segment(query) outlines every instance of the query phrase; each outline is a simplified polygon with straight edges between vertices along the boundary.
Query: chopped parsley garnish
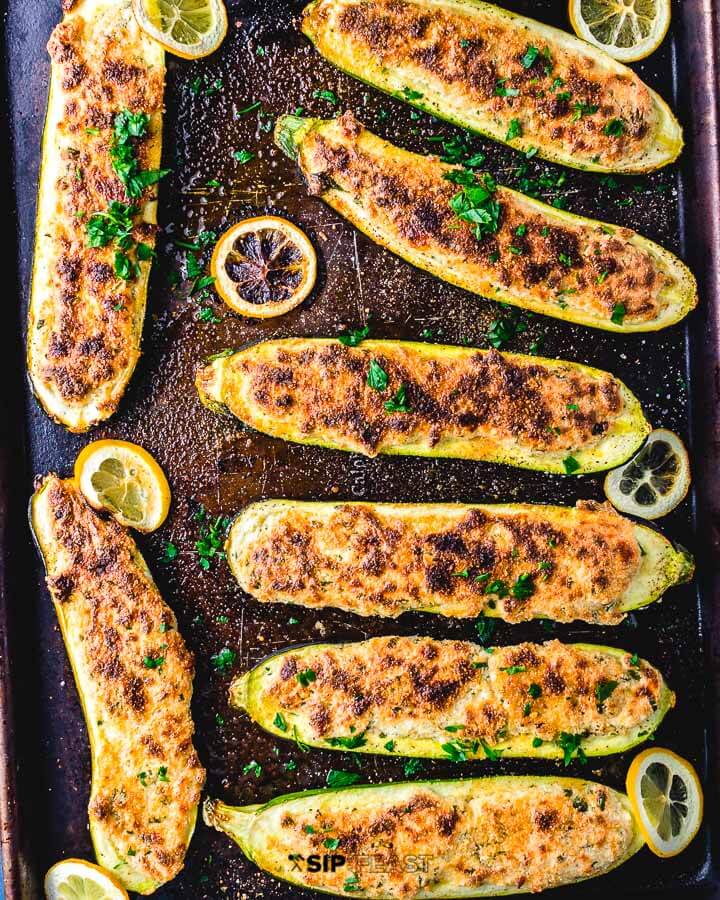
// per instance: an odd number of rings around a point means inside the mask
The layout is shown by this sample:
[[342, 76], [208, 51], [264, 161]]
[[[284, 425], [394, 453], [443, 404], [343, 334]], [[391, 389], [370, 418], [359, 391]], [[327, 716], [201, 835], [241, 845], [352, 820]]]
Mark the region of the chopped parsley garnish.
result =
[[363, 746], [367, 743], [365, 736], [367, 729], [365, 731], [348, 737], [339, 737], [327, 739], [327, 743], [331, 746], [336, 747], [340, 747], [347, 750], [353, 750]]
[[403, 98], [409, 101], [418, 100], [424, 97], [423, 93], [419, 92], [408, 87], [404, 87], [402, 91]]
[[225, 553], [223, 547], [225, 535], [230, 524], [229, 518], [219, 515], [214, 522], [207, 522], [207, 513], [201, 504], [192, 518], [201, 523], [199, 539], [195, 543], [195, 550], [198, 555], [198, 563], [204, 571], [209, 571], [213, 559], [225, 559]]
[[563, 464], [566, 474], [571, 475], [580, 470], [581, 466], [576, 459], [572, 456], [568, 456], [563, 460]]
[[406, 759], [403, 769], [404, 777], [410, 777], [422, 770], [423, 766], [422, 760], [415, 758]]
[[614, 118], [605, 125], [602, 132], [607, 136], [614, 137], [618, 137], [623, 135], [625, 128], [625, 124], [622, 119]]
[[513, 675], [520, 674], [526, 672], [526, 666], [521, 664], [519, 665], [513, 665], [506, 667], [500, 668], [500, 671], [506, 672], [509, 675]]
[[604, 702], [609, 698], [618, 686], [618, 682], [613, 680], [607, 680], [603, 679], [596, 684], [595, 689], [595, 695], [599, 712], [602, 711]]
[[335, 93], [331, 90], [327, 89], [321, 90], [315, 90], [313, 93], [313, 97], [316, 99], [321, 99], [327, 101], [333, 105], [337, 105], [339, 103], [339, 99]]
[[121, 249], [129, 249], [133, 243], [132, 232], [133, 224], [132, 217], [139, 212], [139, 208], [135, 206], [130, 206], [118, 201], [111, 201], [106, 212], [96, 213], [91, 216], [86, 225], [89, 247], [104, 247], [114, 240]]
[[471, 185], [467, 185], [450, 200], [450, 206], [458, 218], [474, 226], [474, 234], [478, 241], [498, 231], [500, 224], [501, 207], [498, 201], [494, 199], [496, 184], [493, 178], [487, 174]]
[[450, 760], [457, 763], [467, 761], [467, 751], [477, 752], [477, 742], [471, 742], [454, 740], [450, 742], [442, 744], [441, 748]]
[[368, 324], [360, 329], [351, 330], [339, 336], [338, 339], [343, 345], [351, 347], [358, 346], [363, 340], [367, 339], [370, 333], [370, 326]]
[[342, 770], [330, 769], [327, 774], [326, 779], [326, 785], [332, 788], [336, 788], [348, 786], [355, 784], [360, 780], [360, 774], [348, 772]]
[[394, 752], [395, 746], [395, 741], [393, 740], [388, 740], [384, 745], [384, 749], [385, 749], [389, 752]]
[[158, 768], [157, 779], [160, 782], [169, 783], [169, 779], [167, 775], [168, 767], [164, 766], [161, 766]]
[[259, 779], [262, 773], [262, 767], [257, 761], [253, 760], [244, 766], [242, 770], [242, 774], [245, 775], [252, 774], [255, 778]]
[[527, 329], [527, 322], [515, 311], [511, 311], [507, 315], [503, 315], [492, 321], [485, 336], [491, 346], [496, 349], [501, 349], [518, 335], [524, 333]]
[[343, 890], [346, 892], [357, 892], [363, 890], [360, 884], [359, 876], [355, 873], [352, 875], [347, 877], [343, 885]]
[[238, 111], [236, 115], [237, 117], [241, 117], [250, 113], [262, 107], [262, 101], [256, 101], [251, 104], [245, 108]]
[[497, 79], [494, 89], [494, 96], [507, 97], [518, 97], [520, 92], [519, 89], [505, 86], [507, 79]]
[[146, 137], [150, 118], [146, 113], [133, 113], [125, 109], [115, 116], [110, 155], [113, 169], [123, 184], [129, 197], [136, 199], [141, 196], [145, 188], [156, 183], [169, 174], [170, 170], [140, 170], [134, 140]]
[[168, 541], [165, 545], [163, 551], [163, 555], [161, 558], [161, 562], [166, 564], [171, 562], [178, 557], [178, 549], [176, 545]]
[[599, 106], [585, 103], [583, 102], [578, 102], [574, 104], [573, 110], [573, 121], [577, 121], [588, 115], [592, 115], [598, 111]]
[[393, 398], [391, 400], [385, 401], [384, 408], [387, 412], [394, 413], [409, 413], [411, 411], [406, 394], [406, 386], [402, 383]]
[[337, 838], [326, 838], [323, 842], [323, 846], [327, 849], [333, 851], [337, 849], [341, 841]]
[[568, 766], [574, 756], [583, 764], [587, 761], [586, 756], [581, 747], [582, 736], [562, 732], [557, 741], [558, 746], [563, 750], [564, 758], [563, 756], [564, 765]]
[[493, 619], [482, 615], [475, 621], [475, 626], [478, 642], [484, 646], [490, 641], [494, 634], [496, 627], [496, 621]]
[[525, 69], [529, 69], [532, 67], [540, 53], [539, 49], [533, 45], [529, 45], [521, 59], [521, 63]]
[[283, 732], [287, 732], [288, 728], [287, 722], [281, 712], [277, 712], [273, 721], [273, 725], [278, 728]]
[[517, 599], [527, 599], [534, 593], [535, 589], [531, 574], [526, 573], [520, 575], [512, 586], [511, 591], [512, 595]]
[[255, 154], [245, 149], [241, 149], [233, 153], [233, 157], [236, 161], [242, 165], [246, 164], [252, 160], [255, 156]]
[[297, 729], [297, 726], [293, 726], [292, 736], [299, 750], [303, 752], [308, 752], [310, 749], [310, 747], [300, 739]]
[[542, 690], [540, 686], [536, 683], [531, 683], [528, 689], [529, 694], [533, 699], [537, 699], [542, 695]]
[[566, 407], [568, 411], [579, 411], [579, 405], [576, 403], [567, 403]]
[[508, 586], [506, 582], [499, 579], [497, 579], [490, 582], [486, 587], [484, 591], [485, 594], [495, 594], [502, 599], [508, 595]]
[[537, 737], [533, 738], [532, 743], [533, 748], [537, 748], [541, 746], [543, 743], [542, 739], [541, 739]]
[[152, 669], [158, 669], [162, 667], [165, 661], [165, 655], [161, 655], [153, 656], [148, 655], [143, 657], [143, 664], [145, 668]]
[[626, 314], [626, 308], [623, 303], [619, 303], [614, 305], [611, 316], [611, 321], [615, 324], [622, 325]]
[[523, 131], [521, 123], [519, 119], [512, 119], [509, 124], [509, 126], [506, 135], [506, 140], [512, 140], [517, 137], [522, 136]]
[[304, 670], [297, 673], [296, 676], [297, 681], [304, 687], [308, 687], [310, 683], [314, 682], [317, 676], [313, 669], [308, 668]]
[[236, 652], [226, 647], [210, 657], [210, 662], [213, 669], [219, 673], [226, 674], [230, 672], [235, 662], [237, 656]]
[[485, 754], [488, 759], [492, 761], [496, 761], [500, 759], [500, 755], [501, 751], [494, 750], [492, 747], [490, 747], [484, 739], [480, 739], [480, 743]]
[[377, 360], [371, 358], [367, 379], [368, 386], [377, 391], [385, 391], [388, 386], [388, 375]]

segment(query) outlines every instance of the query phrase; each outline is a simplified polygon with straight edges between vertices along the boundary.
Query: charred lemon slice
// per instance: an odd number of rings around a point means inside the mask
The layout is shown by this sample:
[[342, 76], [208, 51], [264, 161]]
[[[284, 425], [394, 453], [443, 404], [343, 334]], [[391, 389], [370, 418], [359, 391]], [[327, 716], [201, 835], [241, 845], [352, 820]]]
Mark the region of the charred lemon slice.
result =
[[697, 773], [690, 763], [668, 749], [653, 748], [640, 753], [634, 760], [629, 769], [626, 782], [627, 791], [638, 825], [652, 852], [661, 857], [675, 856], [688, 846], [699, 830], [703, 815], [703, 793]]
[[128, 894], [110, 874], [98, 866], [82, 860], [68, 859], [55, 864], [47, 873], [44, 884], [46, 900], [128, 900]]
[[671, 0], [569, 0], [569, 16], [573, 29], [579, 37], [604, 50], [615, 59], [626, 63], [644, 59], [658, 48], [666, 36], [671, 20]]
[[651, 432], [645, 445], [629, 462], [607, 474], [604, 485], [605, 495], [619, 511], [649, 520], [660, 518], [675, 509], [687, 494], [691, 481], [690, 465], [687, 452], [681, 439], [673, 432], [663, 429], [658, 429]]
[[142, 30], [174, 55], [187, 59], [197, 59], [213, 53], [222, 43], [227, 32], [228, 25], [226, 9], [222, 0], [133, 0], [133, 12]]
[[223, 234], [216, 246], [211, 263], [211, 272], [215, 279], [215, 288], [229, 307], [242, 315], [257, 318], [270, 318], [286, 313], [304, 301], [313, 289], [317, 273], [317, 257], [312, 244], [306, 234], [288, 220], [274, 216], [265, 216], [242, 220]]
[[108, 510], [120, 524], [145, 532], [153, 531], [160, 527], [168, 514], [171, 496], [170, 488], [162, 469], [153, 457], [140, 446], [127, 442], [115, 440], [101, 440], [89, 444], [78, 456], [75, 465], [75, 479], [84, 496], [94, 508]]

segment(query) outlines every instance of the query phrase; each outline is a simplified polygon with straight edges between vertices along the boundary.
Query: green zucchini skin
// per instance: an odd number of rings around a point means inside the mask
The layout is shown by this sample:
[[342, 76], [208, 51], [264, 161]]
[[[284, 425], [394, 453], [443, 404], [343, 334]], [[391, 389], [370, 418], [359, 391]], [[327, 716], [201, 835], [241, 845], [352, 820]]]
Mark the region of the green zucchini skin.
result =
[[[377, 576], [363, 579], [363, 588], [348, 592], [345, 585], [357, 582], [359, 561], [342, 553], [348, 531], [345, 525], [336, 533], [336, 516], [353, 516], [352, 530], [366, 527], [368, 521], [399, 534], [400, 546], [422, 540], [429, 531], [454, 539], [461, 524], [475, 513], [490, 522], [505, 523], [508, 517], [520, 517], [537, 527], [564, 530], [568, 525], [585, 531], [576, 508], [535, 504], [421, 504], [350, 502], [341, 503], [283, 500], [266, 500], [250, 504], [234, 518], [225, 546], [228, 563], [241, 588], [260, 602], [286, 602], [312, 607], [332, 606], [357, 614], [394, 618], [409, 610], [462, 618], [479, 615], [519, 622], [517, 614], [507, 614], [501, 596], [487, 592], [480, 604], [476, 592], [435, 593], [428, 587], [408, 603], [403, 599], [414, 595], [415, 579], [423, 567], [404, 555], [400, 563], [406, 579], [395, 581], [398, 548], [377, 547]], [[639, 567], [612, 609], [602, 604], [590, 607], [577, 602], [560, 607], [562, 615], [546, 603], [522, 607], [523, 618], [537, 618], [568, 622], [578, 620], [609, 626], [623, 620], [625, 614], [659, 600], [670, 587], [693, 579], [694, 559], [684, 548], [673, 544], [654, 528], [625, 520], [637, 544]], [[311, 584], [323, 586], [320, 596], [312, 590], [284, 591], [275, 585], [269, 590], [267, 575], [274, 581], [274, 570], [284, 566], [287, 575], [297, 569], [298, 561], [282, 543], [282, 535], [300, 530], [319, 536], [320, 555], [309, 570], [303, 562], [303, 575], [309, 576]], [[581, 512], [594, 531], [601, 531], [610, 520], [602, 519], [607, 513], [601, 509]], [[476, 564], [475, 560], [463, 551], [447, 559], [456, 571]], [[387, 592], [379, 602], [373, 598], [387, 576], [397, 584], [397, 593]], [[264, 565], [254, 564], [252, 554], [259, 546], [269, 554]], [[547, 578], [551, 591], [561, 591], [562, 574]], [[572, 529], [566, 534], [569, 547], [574, 544]], [[462, 588], [466, 581], [456, 578], [457, 587]], [[548, 548], [549, 560], [555, 551]]]
[[[525, 893], [582, 881], [606, 873], [627, 861], [645, 845], [625, 794], [583, 779], [555, 777], [499, 776], [487, 778], [372, 785], [301, 792], [278, 797], [267, 803], [235, 808], [210, 798], [204, 803], [205, 824], [227, 834], [254, 864], [278, 879], [324, 893], [387, 900], [394, 898], [470, 898]], [[491, 881], [493, 860], [474, 884], [462, 875], [485, 862], [483, 840], [490, 828], [483, 828], [482, 810], [485, 804], [509, 804], [519, 819], [531, 814], [537, 824], [539, 815], [552, 807], [567, 824], [565, 831], [546, 827], [538, 859], [524, 862], [534, 877], [530, 882], [524, 872], [512, 870]], [[607, 858], [593, 866], [585, 853], [581, 871], [563, 871], [564, 856], [575, 864], [575, 842], [580, 838], [569, 819], [582, 829], [585, 822], [568, 809], [574, 804], [596, 820], [603, 834], [618, 840]], [[294, 855], [340, 853], [343, 865], [337, 871], [312, 874], [301, 866], [293, 866]], [[427, 856], [432, 861], [429, 879], [403, 881], [401, 860], [409, 860]], [[366, 872], [367, 858], [386, 852], [394, 862]], [[512, 818], [508, 823], [507, 842], [518, 842]], [[514, 847], [511, 860], [513, 868], [526, 847]], [[460, 856], [464, 865], [454, 869], [450, 861]], [[555, 871], [545, 871], [545, 863], [555, 866]], [[446, 809], [449, 820], [436, 814]], [[532, 826], [527, 840], [536, 837]], [[499, 859], [508, 854], [506, 843]], [[327, 845], [326, 833], [333, 835]]]
[[[383, 732], [382, 710], [376, 712], [364, 730], [359, 723], [338, 742], [337, 737], [319, 738], [311, 728], [305, 716], [283, 708], [274, 696], [269, 696], [264, 686], [284, 679], [284, 671], [313, 671], [313, 662], [324, 650], [332, 649], [335, 663], [342, 660], [343, 654], [367, 644], [370, 658], [380, 662], [389, 639], [392, 652], [396, 652], [391, 638], [353, 644], [311, 644], [273, 654], [232, 682], [229, 693], [231, 706], [245, 711], [254, 722], [273, 735], [321, 749], [352, 750], [356, 752], [392, 756], [448, 759], [457, 757], [456, 749], [462, 750], [459, 761], [517, 757], [545, 759], [563, 759], [564, 751], [556, 741], [542, 740], [537, 748], [532, 742], [539, 734], [527, 731], [496, 742], [462, 739], [469, 723], [448, 712], [453, 730], [448, 731], [422, 718], [419, 710], [403, 735], [400, 731]], [[660, 674], [656, 673], [660, 684], [656, 709], [650, 715], [626, 732], [602, 735], [587, 735], [580, 740], [579, 749], [589, 758], [625, 752], [644, 742], [654, 734], [667, 713], [675, 705], [675, 697]], [[576, 644], [567, 648], [580, 654], [601, 654], [616, 660], [629, 660], [631, 655], [624, 650], [600, 645]], [[317, 685], [314, 681], [305, 685], [308, 706], [316, 712], [323, 700], [321, 689], [318, 704], [314, 700]], [[479, 645], [467, 644], [466, 664], [472, 667], [473, 659], [486, 658], [486, 651]], [[427, 643], [441, 658], [446, 644], [450, 654], [454, 641]], [[417, 725], [426, 730], [435, 729], [436, 737], [414, 737], [411, 730]], [[649, 664], [641, 659], [632, 670], [643, 674]], [[509, 688], [516, 687], [516, 681], [506, 681]], [[543, 679], [539, 671], [530, 680]], [[366, 687], [364, 693], [374, 695], [375, 691]], [[456, 703], [463, 695], [462, 687], [455, 699]], [[495, 648], [512, 653], [514, 648]], [[524, 644], [516, 654], [519, 659]]]
[[[424, 439], [387, 441], [374, 451], [339, 433], [336, 438], [319, 428], [308, 432], [293, 421], [294, 412], [286, 415], [278, 408], [271, 415], [251, 395], [248, 378], [240, 367], [276, 363], [278, 353], [321, 352], [328, 348], [341, 347], [341, 353], [359, 355], [382, 354], [385, 359], [410, 360], [417, 366], [433, 360], [459, 367], [466, 366], [475, 355], [485, 358], [489, 352], [471, 348], [404, 341], [366, 340], [356, 348], [348, 348], [331, 339], [293, 338], [262, 342], [217, 360], [197, 371], [196, 386], [202, 403], [215, 412], [229, 412], [247, 425], [271, 436], [298, 443], [373, 455], [378, 452], [387, 454], [483, 460], [558, 474], [567, 474], [565, 461], [570, 452], [563, 450], [544, 450], [522, 445], [516, 437], [503, 439], [446, 435], [435, 441]], [[589, 446], [575, 446], [571, 454], [579, 466], [576, 474], [585, 474], [614, 468], [629, 459], [641, 445], [651, 428], [644, 415], [639, 401], [623, 383], [614, 378], [621, 399], [622, 409], [600, 439]], [[609, 373], [581, 364], [520, 354], [502, 353], [501, 357], [509, 365], [543, 367], [549, 374], [576, 375], [595, 380], [607, 379]], [[326, 411], [337, 412], [330, 395], [324, 402]], [[372, 401], [382, 407], [384, 397], [376, 390]]]
[[[568, 274], [552, 273], [552, 278], [560, 277], [564, 287], [560, 294], [540, 281], [529, 284], [519, 267], [524, 257], [543, 266], [556, 258], [541, 242], [517, 259], [509, 251], [493, 262], [477, 250], [483, 243], [455, 244], [449, 235], [471, 235], [471, 227], [448, 213], [454, 189], [447, 181], [464, 171], [434, 158], [411, 153], [377, 137], [349, 116], [327, 120], [285, 116], [276, 121], [275, 144], [297, 163], [311, 191], [376, 243], [413, 265], [471, 293], [562, 320], [617, 333], [655, 332], [681, 321], [698, 303], [697, 282], [687, 266], [669, 250], [630, 230], [560, 210], [504, 186], [498, 186], [494, 195], [503, 208], [498, 233], [512, 245], [511, 233], [502, 231], [505, 219], [531, 224], [531, 232], [567, 233], [579, 244], [585, 282], [563, 283]], [[619, 318], [606, 309], [607, 294], [625, 290], [626, 280], [636, 277], [635, 266], [650, 266], [656, 277], [657, 308], [652, 316], [627, 314]], [[618, 282], [598, 282], [591, 268], [598, 253], [616, 257], [618, 241], [622, 253], [631, 254]], [[332, 176], [335, 152], [347, 155], [347, 172], [372, 170], [374, 180], [358, 187], [344, 174], [337, 185]], [[401, 222], [427, 217], [429, 207], [438, 221], [418, 237]], [[398, 180], [405, 197], [402, 217], [398, 216], [399, 199], [384, 200], [385, 178], [392, 183]], [[330, 163], [317, 149], [316, 141], [327, 142]], [[508, 281], [497, 267], [506, 259], [512, 273]]]
[[[568, 122], [568, 114], [558, 122], [567, 132], [562, 141], [548, 142], [523, 113], [523, 84], [519, 100], [500, 109], [483, 109], [473, 96], [461, 96], [463, 89], [472, 91], [473, 84], [448, 83], [445, 73], [424, 71], [413, 54], [419, 47], [409, 35], [399, 59], [393, 60], [389, 48], [354, 47], [353, 37], [341, 33], [333, 16], [357, 10], [364, 5], [356, 0], [312, 0], [304, 10], [302, 29], [319, 53], [343, 72], [431, 115], [524, 152], [533, 149], [540, 157], [569, 167], [587, 171], [628, 173], [653, 171], [675, 161], [683, 150], [683, 130], [667, 103], [628, 67], [610, 57], [607, 53], [564, 31], [479, 0], [411, 0], [407, 7], [414, 9], [418, 26], [432, 16], [445, 16], [448, 23], [466, 35], [479, 26], [482, 34], [490, 25], [523, 35], [523, 44], [547, 50], [551, 60], [557, 51], [573, 59], [579, 71], [603, 72], [608, 81], [636, 82], [636, 92], [645, 92], [656, 121], [641, 153], [627, 153], [613, 161], [599, 153], [573, 149], [573, 128], [581, 134], [585, 119]], [[518, 60], [500, 43], [493, 49], [498, 76], [507, 74]], [[508, 137], [508, 127], [514, 115], [523, 124], [521, 137]], [[551, 93], [550, 75], [538, 72], [544, 93]], [[443, 51], [441, 37], [433, 48]], [[381, 9], [375, 13], [379, 25]], [[427, 48], [427, 35], [421, 42]], [[361, 41], [366, 35], [354, 35]], [[607, 94], [614, 96], [611, 85]]]

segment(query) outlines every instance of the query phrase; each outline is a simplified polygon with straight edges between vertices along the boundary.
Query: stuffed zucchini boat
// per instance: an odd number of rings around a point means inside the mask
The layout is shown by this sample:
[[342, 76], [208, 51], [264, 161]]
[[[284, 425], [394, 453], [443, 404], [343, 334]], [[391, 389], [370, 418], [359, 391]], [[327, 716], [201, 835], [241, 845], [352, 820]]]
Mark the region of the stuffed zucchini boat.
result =
[[229, 701], [271, 734], [315, 747], [409, 757], [445, 758], [458, 761], [512, 757], [563, 758], [606, 755], [624, 752], [651, 737], [676, 699], [656, 669], [636, 656], [615, 648], [585, 644], [565, 645], [558, 641], [488, 648], [460, 640], [438, 640], [422, 637], [378, 637], [362, 642], [343, 644], [315, 644], [274, 654], [232, 682]]
[[575, 168], [603, 172], [646, 172], [666, 165], [678, 158], [683, 146], [682, 128], [666, 103], [631, 70], [602, 51], [568, 33], [478, 0], [313, 0], [304, 11], [302, 29], [323, 56], [345, 72], [431, 114], [525, 152], [533, 150], [542, 157]]
[[675, 255], [633, 231], [562, 211], [495, 183], [493, 178], [398, 148], [364, 129], [349, 112], [334, 120], [304, 119], [288, 115], [278, 120], [275, 141], [298, 165], [311, 194], [318, 196], [370, 238], [412, 264], [472, 293], [564, 320], [615, 332], [656, 331], [680, 321], [697, 303], [697, 287], [693, 275]]
[[352, 348], [336, 340], [297, 338], [263, 342], [218, 359], [199, 371], [195, 381], [203, 403], [218, 412], [228, 411], [250, 427], [285, 440], [376, 456], [380, 453], [483, 460], [556, 473], [586, 473], [613, 468], [630, 458], [651, 430], [636, 397], [613, 375], [584, 365], [536, 357], [459, 347], [400, 341], [368, 340]]
[[[205, 801], [204, 818], [208, 825], [226, 833], [252, 862], [278, 879], [322, 892], [387, 900], [419, 898], [478, 897], [542, 891], [605, 874], [633, 856], [645, 844], [626, 795], [599, 784], [576, 778], [517, 776], [374, 785], [331, 790], [317, 790], [281, 796], [265, 804], [234, 808], [216, 800]], [[314, 858], [321, 865], [309, 865]]]
[[165, 67], [163, 48], [141, 32], [133, 14], [131, 0], [82, 0], [73, 4], [51, 36], [48, 47], [52, 61], [51, 84], [43, 142], [37, 212], [35, 252], [28, 325], [27, 362], [34, 393], [49, 415], [72, 431], [82, 432], [115, 413], [139, 358], [148, 282], [156, 230], [156, 187], [159, 173]]
[[579, 501], [575, 508], [524, 504], [416, 504], [330, 503], [271, 500], [251, 504], [234, 520], [224, 549], [232, 572], [243, 590], [258, 601], [294, 603], [311, 608], [337, 607], [364, 616], [396, 617], [411, 610], [457, 617], [489, 616], [516, 623], [538, 617], [563, 622], [578, 620], [604, 625], [619, 624], [629, 612], [658, 600], [669, 587], [692, 578], [694, 561], [684, 548], [674, 546], [655, 530], [619, 515], [610, 505]]
[[186, 850], [192, 836], [205, 775], [192, 742], [194, 729], [190, 710], [194, 661], [177, 629], [176, 617], [162, 599], [133, 540], [121, 526], [93, 511], [73, 481], [48, 475], [32, 498], [30, 509], [31, 526], [45, 563], [48, 583], [82, 705], [90, 741], [92, 776], [89, 809], [90, 832], [99, 864], [112, 873], [129, 890], [148, 895], [176, 876], [183, 866]]

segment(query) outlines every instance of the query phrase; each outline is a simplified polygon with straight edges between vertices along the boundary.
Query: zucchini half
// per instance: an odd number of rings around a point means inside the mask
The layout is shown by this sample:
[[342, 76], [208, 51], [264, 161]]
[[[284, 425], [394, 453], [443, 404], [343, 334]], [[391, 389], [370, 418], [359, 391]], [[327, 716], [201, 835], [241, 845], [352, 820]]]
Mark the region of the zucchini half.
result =
[[[603, 371], [580, 364], [525, 355], [425, 343], [387, 340], [368, 340], [353, 348], [332, 339], [291, 338], [262, 342], [216, 360], [198, 371], [196, 384], [202, 403], [217, 412], [230, 412], [248, 426], [283, 440], [375, 456], [379, 453], [481, 460], [566, 475], [569, 456], [578, 464], [572, 471], [582, 474], [614, 468], [631, 457], [651, 430], [638, 400], [622, 382]], [[563, 435], [576, 426], [568, 417], [568, 403], [580, 404], [591, 416], [597, 413], [593, 403], [604, 404], [603, 393], [611, 392], [618, 408], [608, 413], [601, 436], [592, 435], [586, 421], [571, 446]], [[380, 361], [388, 375], [388, 389], [379, 392], [367, 384], [370, 361]], [[386, 406], [403, 389], [411, 411], [392, 413]], [[504, 417], [504, 431], [494, 425], [496, 415]], [[534, 417], [547, 413], [542, 429]], [[528, 402], [527, 385], [531, 385], [534, 401]], [[489, 383], [478, 383], [480, 368]], [[512, 390], [505, 385], [514, 379]]]
[[375, 242], [413, 265], [474, 294], [570, 322], [619, 333], [657, 331], [680, 321], [698, 304], [697, 283], [687, 266], [668, 250], [633, 231], [563, 211], [504, 186], [497, 186], [492, 197], [500, 205], [497, 230], [477, 240], [475, 226], [457, 218], [450, 202], [463, 189], [449, 179], [468, 176], [468, 172], [435, 158], [411, 153], [377, 137], [348, 114], [329, 121], [288, 116], [277, 119], [275, 142], [290, 158], [295, 159], [311, 191]]
[[190, 713], [194, 661], [177, 629], [176, 617], [161, 597], [146, 564], [129, 534], [111, 519], [104, 518], [89, 506], [74, 481], [47, 475], [30, 502], [30, 526], [46, 567], [47, 579], [86, 722], [90, 746], [92, 777], [88, 810], [90, 833], [99, 865], [111, 872], [127, 890], [149, 895], [176, 876], [184, 864], [185, 854], [193, 833], [205, 775], [192, 742], [194, 727]]
[[[533, 149], [543, 158], [574, 168], [600, 172], [647, 172], [676, 161], [683, 148], [683, 131], [667, 103], [632, 70], [602, 51], [566, 32], [478, 0], [380, 0], [314, 0], [305, 8], [302, 29], [321, 55], [344, 72], [430, 114], [524, 152]], [[627, 132], [621, 138], [608, 136], [603, 129], [610, 120], [635, 121], [645, 119], [644, 132], [633, 139]], [[574, 112], [577, 103], [585, 104], [581, 116]], [[597, 90], [591, 106], [589, 93]], [[513, 120], [521, 127], [509, 130]]]
[[[382, 637], [349, 644], [314, 644], [273, 654], [230, 684], [230, 705], [246, 711], [252, 720], [276, 736], [319, 748], [408, 757], [443, 758], [456, 761], [518, 757], [553, 759], [567, 756], [562, 737], [576, 732], [578, 750], [590, 757], [625, 752], [652, 737], [676, 698], [656, 668], [620, 649], [590, 644], [563, 645], [556, 641], [543, 645], [527, 644], [489, 649], [467, 642], [413, 638]], [[610, 698], [602, 703], [596, 699], [602, 684], [614, 685]], [[628, 727], [614, 731], [610, 718], [628, 717]], [[356, 709], [357, 697], [371, 700]], [[332, 722], [338, 723], [338, 733], [332, 734]], [[642, 703], [644, 715], [633, 708]]]
[[629, 859], [645, 844], [625, 794], [586, 780], [560, 777], [499, 776], [488, 778], [372, 785], [301, 792], [278, 797], [267, 803], [235, 808], [210, 798], [204, 805], [205, 823], [227, 834], [254, 864], [279, 879], [324, 893], [390, 900], [394, 898], [471, 898], [541, 891], [605, 874]]
[[[655, 602], [672, 586], [689, 581], [695, 572], [692, 555], [653, 529], [620, 516], [609, 505], [581, 504], [576, 508], [528, 504], [399, 504], [307, 502], [288, 500], [269, 500], [253, 503], [240, 512], [231, 526], [225, 547], [228, 563], [241, 589], [259, 601], [294, 603], [312, 608], [334, 607], [365, 616], [397, 617], [405, 611], [428, 612], [451, 617], [487, 616], [514, 622], [537, 618], [566, 622], [581, 620], [597, 624], [618, 624], [627, 613]], [[519, 602], [507, 593], [511, 585], [526, 573], [532, 575], [534, 592]], [[528, 547], [544, 559], [528, 561]], [[497, 578], [506, 585], [498, 591]], [[576, 596], [581, 583], [585, 594]]]
[[[114, 117], [126, 108], [149, 114], [148, 136], [141, 145], [142, 169], [158, 169], [161, 161], [163, 85], [165, 72], [164, 48], [143, 33], [134, 17], [131, 0], [81, 0], [69, 9], [51, 37], [52, 72], [43, 140], [36, 215], [35, 243], [27, 337], [27, 364], [33, 393], [50, 417], [71, 431], [81, 433], [111, 416], [117, 409], [139, 359], [151, 261], [136, 259], [135, 251], [128, 251], [137, 271], [135, 277], [125, 282], [116, 273], [114, 240], [104, 247], [89, 247], [87, 224], [93, 214], [106, 212], [111, 198], [123, 197], [122, 186], [112, 169], [110, 154]], [[134, 218], [133, 239], [154, 247], [157, 218], [157, 188], [152, 186], [134, 204], [139, 210]]]

